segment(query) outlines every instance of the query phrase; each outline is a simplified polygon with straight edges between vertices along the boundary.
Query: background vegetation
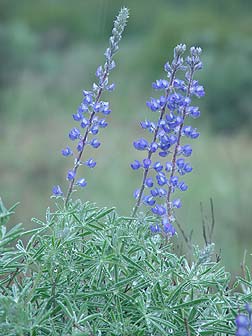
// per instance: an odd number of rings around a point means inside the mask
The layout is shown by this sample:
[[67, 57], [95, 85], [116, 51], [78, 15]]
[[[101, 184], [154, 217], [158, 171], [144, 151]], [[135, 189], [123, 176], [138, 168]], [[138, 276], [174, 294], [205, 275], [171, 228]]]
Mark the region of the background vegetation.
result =
[[53, 184], [64, 183], [64, 176], [70, 162], [61, 157], [60, 151], [67, 143], [67, 134], [73, 123], [71, 117], [80, 102], [82, 89], [88, 89], [94, 78], [95, 69], [103, 60], [103, 53], [111, 28], [112, 20], [121, 6], [125, 5], [131, 9], [130, 21], [121, 48], [113, 78], [117, 85], [116, 93], [111, 95], [112, 113], [109, 129], [102, 134], [102, 147], [97, 153], [98, 166], [95, 171], [87, 172], [89, 187], [79, 196], [84, 200], [96, 201], [99, 206], [116, 206], [121, 215], [127, 215], [133, 205], [132, 193], [139, 183], [139, 176], [130, 170], [129, 163], [137, 157], [131, 144], [139, 134], [138, 122], [146, 116], [145, 100], [152, 94], [151, 82], [162, 75], [162, 67], [175, 44], [183, 42], [188, 45], [199, 44], [204, 50], [203, 59], [205, 66], [200, 79], [205, 87], [207, 95], [201, 102], [202, 118], [194, 124], [201, 129], [201, 137], [194, 145], [193, 165], [195, 174], [187, 178], [190, 188], [183, 200], [184, 206], [179, 215], [179, 220], [186, 233], [194, 229], [193, 239], [202, 244], [202, 216], [199, 205], [202, 201], [205, 221], [212, 220], [208, 199], [213, 198], [215, 219], [215, 241], [228, 270], [238, 272], [245, 248], [251, 253], [252, 215], [251, 199], [252, 185], [251, 127], [252, 123], [251, 98], [252, 84], [252, 50], [251, 1], [221, 0], [202, 1], [166, 0], [137, 1], [133, 0], [36, 0], [0, 0], [0, 7], [0, 178], [0, 195], [9, 206], [16, 201], [22, 201], [13, 219], [24, 222], [26, 227], [34, 225], [30, 220], [31, 216], [44, 217], [45, 208], [50, 204], [49, 196]]

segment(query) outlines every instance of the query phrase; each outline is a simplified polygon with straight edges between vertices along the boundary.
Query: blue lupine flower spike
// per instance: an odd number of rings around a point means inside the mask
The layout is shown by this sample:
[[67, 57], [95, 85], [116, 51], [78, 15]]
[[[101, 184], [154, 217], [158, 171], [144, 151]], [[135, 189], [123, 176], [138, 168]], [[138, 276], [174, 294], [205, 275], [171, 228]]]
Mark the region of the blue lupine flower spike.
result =
[[[174, 210], [182, 207], [181, 199], [172, 197], [175, 191], [186, 191], [188, 188], [187, 184], [182, 180], [182, 176], [191, 172], [193, 168], [186, 159], [192, 155], [192, 149], [190, 144], [182, 144], [182, 137], [193, 139], [199, 138], [199, 133], [196, 129], [185, 123], [187, 117], [197, 118], [200, 114], [199, 108], [191, 105], [191, 100], [192, 96], [201, 97], [204, 95], [204, 88], [193, 78], [195, 71], [202, 69], [202, 64], [200, 59], [201, 49], [193, 47], [190, 50], [190, 54], [186, 59], [184, 63], [183, 56], [187, 46], [179, 44], [174, 50], [174, 58], [171, 63], [167, 62], [164, 68], [167, 74], [168, 80], [164, 79], [160, 79], [153, 83], [152, 87], [156, 90], [163, 91], [163, 95], [158, 98], [152, 98], [146, 103], [150, 110], [159, 114], [157, 123], [146, 120], [141, 123], [141, 127], [153, 134], [151, 142], [144, 138], [136, 140], [133, 144], [135, 149], [147, 152], [146, 157], [142, 162], [135, 160], [131, 165], [133, 170], [143, 169], [143, 176], [141, 186], [134, 194], [136, 199], [136, 203], [131, 216], [135, 216], [141, 204], [150, 206], [152, 213], [158, 216], [157, 224], [151, 227], [151, 232], [156, 233], [160, 232], [171, 236], [175, 234], [175, 230], [171, 224], [175, 221]], [[175, 78], [178, 70], [185, 72], [185, 80]], [[153, 156], [159, 156], [158, 160], [153, 160]], [[168, 156], [172, 158], [167, 161]]]
[[[151, 160], [152, 155], [159, 147], [157, 143], [158, 137], [162, 128], [162, 123], [164, 120], [165, 112], [168, 98], [173, 89], [176, 72], [180, 69], [183, 61], [182, 56], [185, 50], [185, 45], [180, 45], [175, 48], [175, 53], [173, 62], [171, 67], [169, 67], [169, 81], [166, 85], [161, 87], [161, 89], [165, 90], [165, 96], [161, 96], [160, 99], [156, 99], [152, 98], [151, 101], [147, 101], [147, 105], [153, 112], [159, 110], [160, 114], [159, 119], [157, 124], [153, 124], [148, 122], [154, 130], [154, 136], [150, 144], [146, 139], [140, 139], [133, 143], [134, 147], [138, 150], [147, 150], [148, 152], [147, 156], [148, 160]], [[136, 204], [134, 208], [132, 216], [134, 217], [141, 203], [146, 181], [150, 168], [149, 166], [144, 169], [141, 187], [138, 195]], [[154, 88], [157, 88], [157, 84], [155, 84]]]
[[[193, 135], [192, 137], [192, 131], [187, 131], [192, 129], [191, 126], [184, 126], [185, 120], [188, 113], [188, 108], [191, 101], [191, 97], [194, 93], [197, 96], [199, 96], [194, 92], [198, 92], [200, 86], [201, 95], [199, 97], [204, 95], [204, 90], [202, 86], [197, 84], [199, 83], [193, 79], [195, 71], [202, 68], [201, 60], [200, 62], [201, 49], [192, 47], [190, 50], [190, 56], [187, 57], [186, 62], [188, 66], [185, 74], [186, 78], [186, 86], [187, 84], [186, 94], [184, 98], [184, 102], [185, 102], [179, 112], [181, 119], [180, 125], [176, 131], [176, 136], [177, 140], [172, 154], [172, 167], [170, 175], [170, 182], [178, 171], [181, 176], [185, 173], [189, 172], [193, 169], [188, 163], [185, 165], [182, 164], [182, 171], [179, 170], [178, 163], [179, 162], [181, 163], [183, 159], [177, 159], [178, 157], [183, 156], [187, 157], [191, 155], [192, 150], [190, 145], [180, 146], [182, 135], [193, 139], [196, 137]], [[168, 183], [167, 204], [167, 213], [169, 221], [174, 221], [173, 210], [174, 207], [171, 199], [172, 193], [174, 190], [172, 183]], [[182, 191], [186, 191], [188, 187], [182, 180], [179, 184], [179, 189]], [[194, 134], [197, 132], [194, 130]]]
[[[96, 162], [92, 159], [82, 162], [82, 158], [85, 147], [89, 145], [95, 149], [99, 147], [100, 143], [96, 136], [99, 132], [100, 128], [105, 128], [108, 124], [105, 117], [110, 114], [111, 110], [108, 102], [102, 101], [101, 97], [104, 91], [113, 91], [115, 85], [108, 82], [110, 72], [115, 66], [115, 62], [113, 59], [114, 54], [118, 51], [121, 38], [126, 25], [129, 14], [128, 8], [122, 8], [114, 22], [114, 26], [112, 30], [112, 35], [109, 40], [109, 46], [105, 52], [105, 63], [103, 66], [99, 66], [96, 71], [97, 82], [93, 84], [93, 87], [91, 91], [83, 90], [83, 99], [77, 111], [73, 116], [74, 121], [78, 122], [80, 127], [75, 127], [70, 130], [69, 135], [69, 139], [72, 141], [78, 141], [75, 152], [75, 154], [69, 146], [62, 150], [62, 155], [66, 157], [74, 156], [74, 165], [72, 169], [68, 171], [66, 179], [70, 182], [65, 199], [65, 205], [67, 205], [73, 190], [74, 186], [83, 187], [87, 185], [85, 178], [81, 177], [77, 180], [77, 173], [78, 169], [81, 165], [85, 165], [90, 168], [94, 168], [96, 166]], [[60, 186], [55, 186], [53, 189], [53, 195], [58, 196], [63, 196]]]

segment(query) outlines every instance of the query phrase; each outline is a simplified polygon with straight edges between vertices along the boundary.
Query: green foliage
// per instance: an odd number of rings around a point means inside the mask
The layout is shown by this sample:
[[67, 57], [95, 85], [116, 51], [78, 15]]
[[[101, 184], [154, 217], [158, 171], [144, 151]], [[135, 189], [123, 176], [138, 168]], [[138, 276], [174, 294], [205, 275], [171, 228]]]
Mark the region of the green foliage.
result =
[[[118, 85], [111, 101], [113, 111], [109, 132], [104, 135], [104, 150], [99, 153], [99, 164], [95, 176], [92, 171], [86, 178], [97, 185], [87, 197], [101, 205], [115, 205], [120, 213], [126, 214], [133, 205], [124, 201], [132, 192], [138, 181], [129, 170], [129, 164], [134, 158], [131, 144], [137, 135], [136, 121], [146, 117], [145, 102], [152, 93], [150, 84], [152, 80], [161, 76], [162, 66], [174, 45], [182, 41], [203, 46], [204, 67], [200, 81], [205, 85], [207, 94], [203, 101], [202, 118], [205, 128], [195, 123], [201, 132], [201, 137], [193, 156], [195, 170], [190, 179], [191, 190], [189, 196], [184, 195], [184, 201], [187, 205], [181, 212], [180, 221], [184, 227], [195, 232], [194, 238], [198, 243], [202, 237], [198, 227], [200, 220], [199, 201], [207, 205], [210, 195], [214, 200], [216, 223], [216, 247], [222, 249], [224, 262], [228, 270], [238, 271], [244, 248], [250, 249], [250, 237], [252, 233], [250, 198], [252, 182], [251, 177], [252, 161], [249, 152], [252, 137], [245, 137], [239, 132], [237, 136], [225, 137], [210, 134], [206, 137], [208, 125], [213, 125], [212, 129], [243, 132], [242, 126], [251, 131], [251, 41], [251, 27], [250, 20], [252, 1], [222, 0], [199, 1], [165, 0], [145, 1], [143, 10], [143, 1], [126, 0], [132, 16], [118, 64], [121, 69], [112, 76]], [[0, 71], [0, 132], [1, 172], [0, 190], [8, 205], [15, 199], [23, 200], [15, 219], [25, 222], [26, 228], [31, 227], [30, 216], [41, 216], [48, 203], [47, 199], [52, 185], [69, 167], [57, 153], [66, 145], [66, 123], [70, 122], [69, 116], [76, 110], [83, 87], [89, 87], [94, 79], [93, 73], [101, 60], [104, 46], [100, 41], [110, 32], [112, 18], [120, 6], [126, 3], [121, 0], [77, 0], [73, 2], [66, 0], [11, 0], [1, 0], [0, 5], [0, 52], [1, 56]], [[112, 156], [117, 165], [109, 165]], [[202, 188], [202, 184], [206, 179], [210, 182]], [[122, 136], [127, 126], [127, 136]], [[79, 197], [87, 198], [85, 192]], [[102, 178], [105, 170], [107, 178]], [[228, 229], [229, 239], [225, 239]]]
[[22, 230], [20, 224], [14, 226], [11, 230], [7, 231], [6, 229], [6, 225], [9, 221], [10, 217], [14, 212], [13, 211], [17, 205], [17, 203], [8, 210], [5, 207], [2, 201], [1, 196], [0, 198], [0, 230], [1, 228], [0, 237], [0, 254], [4, 252], [6, 247], [12, 242], [19, 237]]
[[[151, 235], [148, 228], [153, 218], [144, 218], [138, 221], [133, 221], [129, 218], [119, 217], [113, 209], [99, 209], [91, 204], [78, 201], [69, 206], [67, 210], [59, 205], [54, 213], [47, 209], [45, 222], [35, 219], [38, 228], [32, 233], [26, 245], [19, 239], [14, 249], [7, 244], [3, 250], [3, 234], [1, 238], [0, 263], [0, 329], [6, 336], [15, 335], [155, 335], [234, 335], [233, 321], [238, 307], [246, 301], [251, 301], [251, 278], [239, 279], [246, 289], [244, 295], [234, 293], [230, 288], [229, 275], [218, 262], [214, 261], [212, 244], [202, 250], [196, 249], [191, 263], [185, 256], [179, 257], [173, 251], [172, 243], [159, 236]], [[17, 239], [17, 234], [12, 230], [8, 232], [10, 242]], [[20, 237], [25, 233], [19, 233]]]

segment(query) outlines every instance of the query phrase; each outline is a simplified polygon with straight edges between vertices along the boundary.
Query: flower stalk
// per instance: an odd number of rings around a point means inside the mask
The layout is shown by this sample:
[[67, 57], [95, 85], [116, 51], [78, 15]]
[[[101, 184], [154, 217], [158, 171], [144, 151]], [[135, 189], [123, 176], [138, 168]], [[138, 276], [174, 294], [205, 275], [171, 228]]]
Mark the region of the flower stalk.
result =
[[69, 133], [69, 139], [73, 141], [79, 140], [75, 150], [75, 154], [69, 146], [62, 150], [62, 155], [66, 157], [74, 156], [74, 163], [73, 168], [69, 170], [66, 177], [69, 183], [67, 192], [65, 197], [59, 185], [53, 186], [53, 195], [63, 197], [65, 206], [67, 206], [75, 186], [84, 187], [87, 185], [86, 179], [82, 177], [77, 179], [77, 174], [80, 166], [86, 165], [89, 168], [93, 168], [97, 165], [93, 158], [90, 158], [86, 161], [82, 161], [85, 148], [89, 145], [95, 149], [97, 149], [101, 144], [95, 136], [98, 134], [100, 129], [107, 127], [108, 124], [106, 118], [111, 112], [108, 102], [102, 101], [101, 98], [104, 91], [113, 91], [115, 86], [114, 83], [109, 84], [109, 75], [116, 65], [113, 57], [118, 50], [120, 41], [128, 20], [129, 12], [127, 8], [122, 8], [117, 16], [112, 30], [112, 34], [109, 40], [109, 46], [104, 53], [105, 57], [105, 63], [103, 66], [99, 66], [96, 71], [97, 83], [94, 83], [91, 91], [83, 90], [83, 99], [77, 111], [73, 116], [74, 120], [79, 123], [81, 129], [84, 129], [84, 135], [78, 127], [74, 127]]
[[[150, 206], [153, 214], [157, 216], [157, 223], [151, 226], [151, 231], [154, 233], [162, 232], [170, 236], [175, 234], [175, 230], [172, 224], [175, 220], [174, 211], [182, 206], [181, 200], [177, 198], [172, 198], [173, 194], [176, 190], [185, 191], [189, 188], [180, 177], [192, 171], [191, 165], [184, 158], [191, 156], [192, 152], [191, 145], [181, 145], [182, 137], [188, 137], [192, 139], [198, 138], [199, 134], [197, 129], [185, 124], [186, 117], [189, 116], [196, 119], [201, 114], [197, 107], [191, 105], [191, 100], [192, 96], [200, 97], [204, 96], [204, 89], [197, 81], [193, 79], [194, 73], [202, 68], [202, 64], [200, 59], [201, 49], [193, 47], [190, 50], [190, 54], [184, 62], [183, 55], [186, 49], [186, 45], [178, 45], [174, 50], [174, 58], [172, 63], [166, 63], [165, 68], [169, 80], [159, 79], [152, 85], [155, 90], [164, 90], [164, 95], [157, 98], [151, 98], [147, 105], [153, 113], [159, 113], [159, 117], [157, 123], [147, 120], [141, 123], [142, 128], [154, 134], [150, 143], [144, 137], [132, 143], [137, 150], [147, 151], [146, 157], [142, 162], [135, 160], [131, 165], [132, 169], [137, 170], [143, 168], [143, 173], [142, 182], [139, 189], [135, 191], [136, 202], [132, 214], [133, 219], [137, 214], [138, 210], [142, 204]], [[185, 80], [181, 80], [176, 77], [178, 70], [185, 71]], [[152, 162], [153, 157], [157, 157], [157, 153], [160, 157], [159, 161]], [[171, 156], [171, 161], [166, 161], [165, 158]]]
[[[172, 158], [172, 167], [170, 175], [170, 179], [172, 179], [173, 178], [176, 171], [176, 161], [179, 151], [180, 144], [182, 135], [182, 132], [186, 116], [186, 111], [187, 111], [186, 107], [183, 108], [182, 117], [182, 121], [179, 127], [178, 135], [177, 139], [177, 143], [176, 143]], [[166, 203], [167, 205], [167, 209], [168, 219], [169, 217], [172, 221], [173, 220], [172, 209], [173, 211], [171, 199], [172, 189], [172, 185], [170, 184], [168, 185], [167, 199]], [[193, 69], [191, 69], [189, 82], [186, 97], [190, 98], [190, 93], [193, 77], [193, 73], [194, 73]]]
[[[90, 131], [94, 117], [96, 112], [93, 110], [89, 120], [88, 122], [89, 126], [88, 126], [84, 135], [81, 141], [81, 149], [75, 161], [75, 164], [73, 170], [74, 174], [74, 178], [69, 182], [69, 185], [67, 193], [65, 200], [65, 205], [66, 207], [68, 203], [73, 190], [74, 185], [75, 183], [77, 170], [78, 168], [81, 164], [81, 160], [83, 152], [87, 143], [88, 135]], [[97, 96], [95, 100], [95, 104], [97, 104], [100, 100], [103, 90], [103, 86], [108, 77], [108, 70], [107, 68], [104, 74], [101, 87], [99, 89]]]
[[[140, 191], [138, 195], [136, 203], [132, 213], [132, 217], [136, 217], [135, 216], [141, 203], [141, 201], [145, 187], [146, 180], [149, 172], [150, 167], [148, 167], [144, 169], [144, 170], [141, 187]], [[161, 121], [162, 121], [165, 114], [167, 103], [164, 103], [166, 104], [162, 107], [161, 112], [157, 126], [154, 132], [152, 143], [155, 143], [157, 139], [158, 134], [160, 127]], [[172, 74], [168, 89], [166, 91], [166, 95], [165, 97], [167, 101], [168, 96], [171, 91], [173, 87], [173, 83], [177, 69], [175, 67], [174, 70]], [[150, 160], [151, 160], [152, 154], [154, 153], [150, 148], [148, 151], [148, 155], [147, 159]]]

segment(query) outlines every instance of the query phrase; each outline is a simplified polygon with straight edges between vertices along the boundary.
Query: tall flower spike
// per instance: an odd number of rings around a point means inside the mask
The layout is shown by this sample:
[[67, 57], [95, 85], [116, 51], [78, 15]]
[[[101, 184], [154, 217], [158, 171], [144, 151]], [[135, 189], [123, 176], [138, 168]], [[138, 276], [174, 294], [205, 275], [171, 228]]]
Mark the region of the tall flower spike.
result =
[[[129, 12], [127, 8], [122, 8], [117, 16], [112, 30], [112, 34], [109, 40], [109, 46], [104, 53], [105, 57], [105, 63], [97, 68], [96, 72], [97, 82], [93, 84], [93, 87], [91, 91], [83, 90], [83, 99], [75, 114], [73, 114], [73, 119], [78, 122], [80, 127], [75, 127], [70, 130], [69, 135], [69, 139], [73, 141], [79, 140], [75, 151], [75, 154], [69, 146], [62, 150], [62, 155], [66, 157], [74, 155], [74, 165], [72, 169], [68, 171], [66, 179], [70, 182], [65, 199], [65, 205], [67, 205], [73, 190], [74, 186], [85, 187], [87, 184], [85, 178], [81, 177], [76, 181], [78, 168], [83, 165], [85, 165], [90, 168], [95, 168], [96, 162], [92, 159], [90, 159], [85, 162], [82, 162], [83, 153], [86, 146], [90, 146], [95, 149], [99, 147], [100, 143], [95, 136], [99, 133], [99, 128], [105, 128], [108, 124], [105, 117], [110, 114], [111, 110], [110, 111], [109, 103], [101, 100], [102, 95], [104, 91], [111, 91], [115, 88], [113, 83], [109, 84], [109, 77], [110, 71], [116, 66], [113, 57], [119, 48], [119, 44], [129, 16]], [[53, 186], [53, 196], [64, 196], [60, 186]]]
[[[143, 171], [142, 182], [140, 188], [134, 193], [136, 201], [132, 216], [135, 216], [141, 204], [150, 206], [152, 213], [159, 217], [155, 226], [151, 225], [151, 232], [156, 233], [160, 232], [171, 236], [176, 233], [172, 224], [175, 220], [174, 210], [182, 207], [181, 199], [172, 197], [175, 191], [185, 191], [189, 188], [182, 178], [186, 174], [190, 173], [193, 169], [187, 159], [192, 153], [191, 145], [187, 144], [182, 144], [182, 137], [192, 139], [198, 138], [199, 134], [197, 129], [185, 124], [186, 118], [189, 117], [195, 118], [199, 117], [200, 113], [197, 107], [191, 105], [191, 100], [193, 96], [200, 97], [204, 96], [204, 89], [197, 81], [193, 79], [194, 73], [202, 68], [202, 64], [200, 59], [201, 49], [193, 47], [190, 50], [190, 54], [184, 63], [183, 55], [186, 49], [185, 45], [180, 44], [174, 48], [174, 58], [171, 63], [167, 62], [164, 67], [168, 80], [164, 79], [159, 79], [151, 85], [156, 90], [163, 91], [163, 94], [157, 98], [151, 98], [146, 104], [152, 112], [158, 113], [158, 121], [154, 123], [147, 120], [141, 123], [141, 127], [153, 134], [152, 140], [149, 141], [144, 138], [139, 139], [132, 144], [137, 150], [146, 151], [146, 158], [141, 162], [135, 160], [131, 165], [132, 169], [137, 170], [142, 167]], [[185, 79], [183, 80], [176, 78], [178, 70], [185, 72]], [[160, 158], [153, 160], [153, 158], [158, 155]]]

